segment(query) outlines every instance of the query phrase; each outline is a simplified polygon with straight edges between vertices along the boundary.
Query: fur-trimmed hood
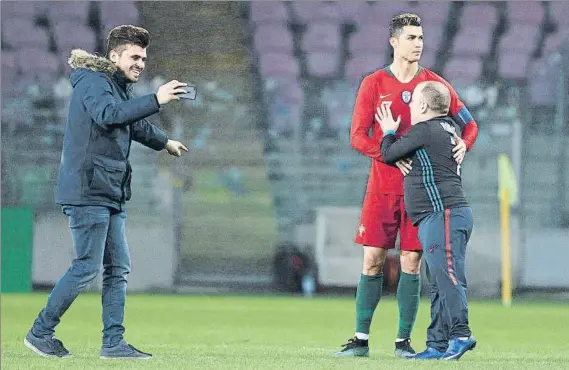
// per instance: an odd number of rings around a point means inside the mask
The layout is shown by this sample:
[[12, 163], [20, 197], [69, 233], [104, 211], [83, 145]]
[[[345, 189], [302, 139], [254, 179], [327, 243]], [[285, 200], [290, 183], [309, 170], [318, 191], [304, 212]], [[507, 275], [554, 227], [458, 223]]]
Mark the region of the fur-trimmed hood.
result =
[[88, 205], [109, 207], [121, 211], [131, 195], [131, 170], [128, 160], [131, 141], [136, 140], [144, 145], [157, 151], [164, 149], [168, 141], [167, 133], [143, 119], [161, 111], [155, 94], [150, 94], [137, 98], [131, 96], [125, 76], [106, 59], [80, 50], [73, 50], [68, 64], [73, 68], [70, 78], [73, 89], [68, 111], [67, 122], [72, 123], [65, 125], [64, 142], [56, 195], [56, 202], [61, 205], [84, 206]]
[[95, 72], [101, 72], [105, 73], [111, 77], [116, 73], [117, 67], [109, 60], [103, 57], [98, 56], [81, 49], [73, 49], [70, 57], [68, 60], [68, 64], [74, 69], [83, 68], [88, 69]]

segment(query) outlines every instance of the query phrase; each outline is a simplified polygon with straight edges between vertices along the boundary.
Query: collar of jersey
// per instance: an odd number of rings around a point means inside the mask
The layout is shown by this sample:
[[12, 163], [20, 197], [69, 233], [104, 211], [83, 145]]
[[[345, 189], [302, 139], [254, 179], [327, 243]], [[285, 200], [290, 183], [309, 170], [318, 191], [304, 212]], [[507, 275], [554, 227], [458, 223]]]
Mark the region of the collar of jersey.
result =
[[[390, 75], [396, 79], [397, 79], [396, 77], [391, 70], [389, 65], [385, 67], [385, 71]], [[416, 73], [413, 77], [413, 79], [420, 73], [423, 68], [423, 67], [419, 65]], [[410, 82], [413, 80], [409, 81]]]

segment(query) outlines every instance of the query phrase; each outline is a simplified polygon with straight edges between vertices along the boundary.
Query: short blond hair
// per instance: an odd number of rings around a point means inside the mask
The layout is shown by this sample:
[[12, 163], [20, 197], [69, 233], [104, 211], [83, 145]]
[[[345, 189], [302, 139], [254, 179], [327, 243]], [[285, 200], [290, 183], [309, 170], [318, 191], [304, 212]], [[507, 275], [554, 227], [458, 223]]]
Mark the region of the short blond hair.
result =
[[450, 92], [448, 88], [442, 83], [437, 81], [429, 81], [421, 84], [421, 89], [420, 91], [424, 98], [425, 102], [429, 108], [433, 111], [437, 113], [444, 114], [448, 114], [450, 107]]

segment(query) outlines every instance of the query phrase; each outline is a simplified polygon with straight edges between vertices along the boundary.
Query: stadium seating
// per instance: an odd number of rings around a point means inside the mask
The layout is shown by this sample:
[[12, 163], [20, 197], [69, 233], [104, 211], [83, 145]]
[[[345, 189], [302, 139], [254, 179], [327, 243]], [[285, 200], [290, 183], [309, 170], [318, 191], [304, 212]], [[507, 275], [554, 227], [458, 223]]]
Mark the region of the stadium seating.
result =
[[436, 64], [437, 54], [436, 52], [428, 50], [424, 50], [422, 56], [421, 55], [420, 65], [427, 68], [432, 69], [434, 69]]
[[369, 52], [367, 53], [361, 53], [356, 56], [352, 57], [347, 63], [346, 68], [346, 72], [345, 76], [348, 81], [352, 82], [359, 83], [364, 76], [378, 69], [378, 66], [384, 65], [386, 61], [384, 55], [379, 53], [373, 52]]
[[292, 10], [296, 21], [303, 24], [334, 23], [338, 24], [341, 18], [335, 5], [319, 2], [295, 1], [292, 4]]
[[1, 56], [2, 76], [11, 76], [16, 75], [18, 72], [18, 64], [17, 64], [15, 52], [9, 51], [3, 51]]
[[278, 76], [285, 77], [295, 77], [299, 75], [299, 68], [297, 60], [292, 56], [288, 54], [271, 52], [269, 53], [262, 53], [260, 56], [260, 72], [263, 77], [274, 77]]
[[49, 20], [52, 25], [58, 25], [62, 23], [84, 26], [88, 25], [89, 14], [91, 3], [87, 1], [73, 1], [71, 2], [54, 2], [47, 8], [47, 12]]
[[250, 16], [251, 23], [255, 26], [264, 25], [273, 25], [277, 24], [284, 25], [288, 24], [288, 13], [283, 2], [276, 1], [272, 2], [256, 1], [251, 3]]
[[486, 27], [491, 28], [496, 26], [499, 21], [498, 11], [495, 5], [486, 3], [466, 2], [462, 11], [460, 28], [481, 27]]
[[454, 38], [454, 42], [452, 51], [453, 55], [475, 57], [487, 57], [490, 52], [493, 39], [493, 30], [487, 25], [471, 25], [462, 27]]
[[360, 2], [338, 2], [336, 5], [342, 23], [349, 24], [353, 23], [363, 4], [364, 5], [368, 5]]
[[44, 15], [48, 9], [50, 4], [49, 2], [39, 1], [8, 1], [2, 3], [2, 15], [4, 19], [14, 18], [15, 19], [26, 19], [32, 21], [34, 21]]
[[[421, 64], [442, 73], [449, 81], [463, 86], [484, 80], [490, 82], [497, 78], [518, 83], [534, 83], [536, 79], [528, 78], [530, 67], [536, 57], [548, 55], [559, 47], [568, 37], [569, 25], [567, 7], [558, 2], [551, 2], [551, 19], [557, 25], [556, 32], [552, 33], [546, 29], [548, 18], [545, 4], [538, 2], [519, 2], [511, 1], [500, 4], [487, 2], [476, 3], [472, 2], [458, 3], [426, 1], [416, 2], [398, 2], [394, 1], [349, 3], [345, 2], [297, 2], [253, 3], [251, 7], [251, 20], [255, 51], [258, 55], [261, 75], [300, 78], [324, 78], [332, 81], [343, 78], [352, 84], [358, 85], [363, 76], [384, 66], [389, 59], [390, 52], [388, 23], [393, 14], [404, 12], [415, 12], [422, 17], [425, 36], [425, 45]], [[302, 30], [288, 29], [287, 24], [303, 24]], [[294, 54], [294, 38], [299, 40], [300, 54]], [[344, 33], [343, 25], [356, 25], [352, 32]], [[541, 91], [543, 87], [536, 86], [535, 91]], [[448, 44], [450, 49], [443, 50]]]
[[20, 48], [15, 52], [16, 58], [16, 62], [22, 75], [41, 77], [43, 75], [49, 76], [50, 79], [58, 75], [60, 71], [60, 67], [58, 59], [56, 55], [50, 52], [33, 48]]
[[[81, 48], [86, 50], [95, 51], [97, 48], [97, 39], [94, 30], [89, 27], [83, 25], [64, 22], [58, 22], [53, 27], [53, 32], [56, 48], [59, 55], [69, 56], [72, 49], [77, 48]], [[68, 31], [72, 28], [73, 32]]]
[[423, 24], [430, 25], [439, 25], [444, 26], [448, 19], [450, 8], [450, 2], [426, 1], [419, 1], [416, 6], [409, 9], [409, 11], [415, 12], [421, 17]]
[[137, 24], [139, 17], [135, 2], [131, 1], [103, 1], [98, 3], [100, 12], [99, 14], [101, 38], [104, 39], [112, 28], [122, 24]]
[[[53, 203], [52, 191], [59, 161], [59, 153], [54, 152], [54, 148], [61, 148], [65, 118], [62, 112], [67, 105], [68, 95], [55, 93], [57, 83], [64, 75], [66, 79], [71, 70], [67, 63], [72, 48], [78, 47], [93, 52], [100, 52], [103, 46], [102, 41], [110, 27], [125, 23], [138, 24], [138, 13], [134, 1], [108, 2], [74, 1], [59, 2], [29, 1], [2, 2], [1, 25], [2, 52], [1, 56], [2, 74], [2, 125], [3, 133], [14, 140], [26, 139], [35, 143], [34, 149], [41, 153], [42, 160], [47, 160], [45, 167], [38, 166], [37, 159], [33, 164], [19, 166], [20, 170], [15, 172], [12, 180], [24, 189], [22, 194], [11, 192], [11, 198], [6, 200], [7, 204], [26, 204], [38, 207], [50, 207]], [[7, 144], [3, 151], [9, 150]], [[33, 184], [29, 185], [32, 177]], [[16, 146], [21, 145], [13, 141]]]
[[261, 24], [257, 26], [254, 36], [254, 48], [261, 53], [268, 52], [278, 52], [287, 54], [293, 56], [293, 40], [292, 35], [286, 27], [285, 25], [277, 24]]
[[45, 28], [36, 26], [32, 20], [21, 18], [11, 18], [6, 15], [2, 23], [2, 44], [9, 48], [14, 49], [21, 47], [27, 48], [34, 47], [39, 49], [46, 50], [49, 48], [49, 36], [47, 31]]
[[306, 52], [313, 51], [339, 51], [341, 44], [341, 34], [337, 23], [315, 23], [308, 26], [302, 37], [301, 45], [301, 49]]
[[408, 3], [404, 2], [390, 1], [385, 2], [375, 2], [371, 4], [361, 3], [362, 5], [354, 19], [359, 25], [370, 24], [377, 24], [388, 25], [393, 15], [399, 13], [408, 12], [410, 8]]
[[551, 15], [553, 19], [561, 30], [565, 30], [569, 29], [569, 8], [566, 2], [560, 1], [552, 1], [550, 3], [551, 11]]
[[[85, 1], [63, 2], [7, 2], [2, 4], [2, 49], [3, 81], [20, 81], [25, 72], [26, 78], [34, 78], [47, 87], [51, 82], [55, 82], [64, 73], [70, 72], [67, 62], [71, 49], [78, 47], [94, 52], [100, 51], [102, 45], [100, 40], [106, 37], [105, 31], [118, 24], [131, 23], [137, 23], [138, 13], [134, 2], [130, 1], [120, 2], [93, 2]], [[99, 16], [92, 17], [94, 10]], [[102, 21], [96, 25], [95, 19]]]
[[[303, 100], [302, 96], [294, 97], [281, 94], [277, 94], [274, 99], [269, 105], [269, 116], [273, 123], [270, 132], [271, 137], [280, 138], [292, 137], [297, 126], [296, 124], [301, 118], [303, 106]], [[282, 88], [290, 88], [290, 85]]]
[[529, 53], [521, 53], [517, 54], [512, 52], [506, 52], [500, 56], [498, 70], [498, 75], [503, 78], [508, 80], [517, 81], [521, 81], [525, 79], [527, 75], [528, 64], [530, 60], [530, 56]]
[[3, 101], [8, 101], [18, 96], [18, 92], [15, 88], [18, 78], [19, 68], [17, 62], [16, 53], [9, 51], [3, 51], [1, 57], [1, 76], [2, 98]]
[[552, 52], [561, 48], [563, 43], [569, 39], [569, 28], [563, 29], [555, 33], [550, 35], [546, 38], [545, 43], [543, 49], [543, 53], [546, 55], [551, 54]]
[[[555, 78], [547, 68], [539, 68], [569, 37], [569, 7], [563, 2], [550, 2], [547, 6], [540, 2], [449, 2], [427, 1], [400, 2], [396, 1], [357, 2], [253, 1], [250, 5], [248, 24], [250, 34], [252, 61], [264, 85], [277, 84], [266, 96], [272, 135], [278, 138], [291, 138], [295, 131], [300, 132], [310, 125], [310, 117], [317, 117], [322, 125], [340, 133], [336, 140], [345, 140], [357, 88], [365, 75], [382, 67], [390, 61], [389, 22], [394, 13], [415, 12], [423, 19], [425, 42], [421, 65], [434, 69], [459, 87], [480, 83], [481, 79], [489, 83], [513, 81], [523, 87], [527, 82], [531, 105], [552, 107]], [[78, 47], [101, 52], [106, 35], [111, 28], [124, 23], [137, 24], [139, 15], [134, 1], [96, 2], [78, 1], [71, 3], [24, 1], [2, 3], [2, 94], [9, 99], [25, 96], [30, 78], [45, 89], [70, 71], [67, 62], [71, 48]], [[355, 158], [349, 150], [344, 156], [331, 156], [329, 165], [336, 167]], [[333, 152], [340, 149], [330, 144], [326, 150]], [[550, 22], [556, 26], [551, 29], [545, 27]]]
[[340, 61], [337, 49], [335, 50], [321, 51], [317, 50], [313, 51], [311, 50], [306, 53], [307, 69], [309, 76], [316, 77], [328, 77], [332, 78], [337, 77], [340, 69]]
[[[545, 34], [542, 47], [538, 46], [548, 16], [542, 2], [504, 2], [505, 19], [501, 17], [500, 6], [489, 2], [479, 3], [466, 2], [456, 10], [457, 4], [449, 2], [424, 1], [416, 2], [302, 2], [251, 2], [250, 19], [253, 44], [262, 77], [300, 77], [305, 70], [308, 78], [346, 79], [357, 84], [364, 75], [385, 65], [390, 54], [388, 22], [393, 14], [403, 12], [415, 12], [422, 17], [426, 41], [421, 65], [432, 68], [437, 67], [449, 80], [471, 82], [481, 77], [486, 62], [495, 58], [495, 69], [489, 71], [501, 78], [517, 81], [526, 79], [535, 51], [545, 57], [558, 48], [569, 36], [569, 10], [562, 1], [549, 3], [551, 19], [556, 26], [555, 32]], [[3, 5], [2, 40], [3, 53], [2, 64], [8, 73], [2, 80], [13, 81], [21, 68], [14, 66], [18, 49], [25, 49], [28, 56], [31, 49], [38, 49], [41, 59], [53, 61], [58, 67], [50, 68], [57, 73], [68, 72], [67, 59], [71, 48], [78, 46], [95, 51], [100, 49], [107, 32], [116, 25], [126, 23], [137, 23], [138, 13], [134, 2], [98, 2], [78, 1], [70, 3], [32, 1], [20, 3], [9, 2]], [[344, 33], [343, 25], [356, 25], [353, 33]], [[505, 22], [505, 33], [497, 34], [496, 30], [501, 21]], [[459, 63], [469, 58], [468, 68], [459, 69]], [[289, 27], [290, 23], [305, 25], [300, 31]], [[300, 56], [295, 51], [295, 37], [298, 41]], [[450, 44], [450, 50], [446, 53], [440, 48]], [[511, 61], [524, 61], [512, 65]], [[493, 55], [493, 44], [497, 49]]]
[[424, 50], [428, 50], [433, 53], [437, 53], [440, 49], [445, 37], [445, 30], [442, 23], [423, 23], [423, 30], [424, 36], [427, 41], [424, 46]]
[[480, 78], [482, 71], [482, 61], [480, 57], [470, 56], [457, 56], [448, 61], [445, 66], [443, 75], [452, 85], [463, 86], [474, 83]]
[[[273, 160], [281, 165], [271, 167], [272, 174], [280, 179], [274, 183], [277, 188], [292, 189], [298, 194], [293, 198], [274, 195], [280, 225], [298, 221], [309, 210], [318, 205], [359, 204], [364, 189], [354, 189], [354, 183], [364, 182], [369, 164], [350, 149], [348, 132], [357, 89], [364, 76], [384, 66], [390, 61], [389, 20], [394, 13], [415, 12], [423, 19], [425, 43], [421, 64], [440, 73], [458, 89], [483, 83], [492, 84], [496, 81], [513, 82], [521, 86], [527, 83], [531, 105], [550, 107], [553, 103], [551, 92], [555, 81], [551, 71], [537, 67], [568, 38], [569, 15], [561, 16], [567, 7], [554, 14], [561, 4], [551, 3], [553, 21], [557, 26], [553, 33], [545, 27], [549, 21], [545, 5], [539, 2], [474, 3], [438, 2], [305, 2], [297, 1], [292, 3], [280, 2], [251, 5], [250, 21], [254, 51], [259, 62], [258, 67], [262, 79], [268, 81], [276, 78], [288, 81], [279, 88], [270, 91], [269, 116], [272, 137], [278, 141]], [[297, 174], [290, 167], [294, 144], [293, 132], [299, 132], [305, 144], [301, 146], [304, 170]], [[486, 171], [482, 178], [493, 178], [496, 174], [482, 164], [471, 166], [470, 172]], [[474, 193], [474, 199], [483, 199], [489, 195], [482, 190]], [[327, 186], [334, 177], [335, 188]], [[357, 179], [346, 177], [361, 172]], [[498, 99], [505, 99], [505, 95], [497, 93]], [[288, 93], [293, 85], [295, 94]], [[299, 51], [293, 48], [298, 41]], [[306, 179], [302, 173], [310, 173]], [[543, 59], [535, 60], [541, 54]]]
[[543, 57], [543, 58], [533, 61], [528, 67], [529, 91], [531, 105], [537, 107], [553, 107], [555, 102], [556, 97], [554, 93], [556, 85], [556, 79], [555, 72], [552, 68], [544, 67], [548, 65], [548, 57]]
[[540, 31], [539, 27], [535, 25], [517, 25], [511, 27], [509, 31], [501, 37], [498, 48], [500, 55], [513, 54], [532, 54], [536, 49]]
[[519, 2], [517, 1], [510, 1], [506, 3], [506, 9], [508, 20], [511, 24], [515, 24], [532, 25], [536, 26], [541, 24], [545, 18], [545, 10], [540, 2], [528, 1]]
[[361, 53], [368, 53], [372, 52], [380, 54], [385, 54], [390, 46], [388, 42], [389, 38], [389, 30], [387, 26], [379, 24], [371, 24], [364, 24], [359, 26], [358, 32], [352, 35], [349, 41], [349, 51], [352, 56], [357, 56]]

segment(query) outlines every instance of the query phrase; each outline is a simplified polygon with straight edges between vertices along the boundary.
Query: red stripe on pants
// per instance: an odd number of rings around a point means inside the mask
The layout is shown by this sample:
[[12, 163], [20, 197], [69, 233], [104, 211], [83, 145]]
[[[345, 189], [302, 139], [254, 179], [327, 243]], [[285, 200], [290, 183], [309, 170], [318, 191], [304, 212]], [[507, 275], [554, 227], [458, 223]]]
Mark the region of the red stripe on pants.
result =
[[452, 264], [451, 244], [450, 239], [450, 209], [445, 209], [444, 214], [444, 218], [445, 240], [445, 247], [448, 272], [452, 282], [455, 286], [458, 284], [454, 274], [454, 270]]

